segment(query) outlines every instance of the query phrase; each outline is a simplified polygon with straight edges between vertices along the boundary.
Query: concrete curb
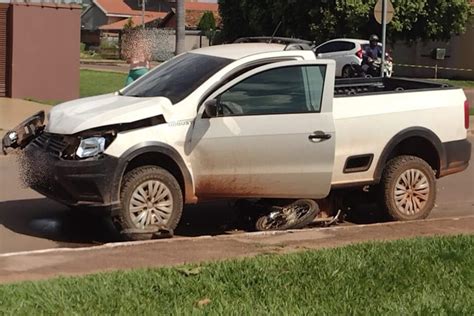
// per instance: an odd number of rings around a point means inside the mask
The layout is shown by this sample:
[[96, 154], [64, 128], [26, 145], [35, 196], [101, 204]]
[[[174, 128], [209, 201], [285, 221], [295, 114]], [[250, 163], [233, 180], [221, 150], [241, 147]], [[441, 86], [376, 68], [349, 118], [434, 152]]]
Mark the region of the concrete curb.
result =
[[110, 244], [87, 248], [78, 248], [54, 249], [30, 252], [3, 254], [0, 258], [0, 284], [29, 280], [47, 279], [62, 276], [74, 276], [109, 271], [121, 271], [130, 269], [174, 266], [252, 257], [263, 254], [282, 254], [297, 251], [339, 247], [366, 242], [398, 240], [417, 237], [467, 235], [474, 235], [474, 216], [467, 216], [419, 221], [347, 226], [266, 233], [254, 233], [212, 236], [177, 238], [140, 242]]
[[[106, 249], [123, 248], [133, 246], [180, 242], [184, 241], [211, 240], [225, 240], [239, 238], [254, 238], [276, 236], [282, 236], [292, 234], [314, 232], [328, 232], [344, 230], [358, 230], [366, 228], [389, 227], [394, 227], [402, 225], [406, 225], [407, 222], [382, 222], [382, 223], [350, 225], [346, 226], [316, 227], [295, 230], [273, 231], [247, 232], [235, 234], [214, 235], [206, 235], [194, 237], [178, 237], [141, 241], [132, 241], [105, 243], [101, 245], [75, 248], [54, 248], [16, 252], [0, 254], [0, 258], [19, 256], [42, 254], [62, 253], [92, 251], [98, 251]], [[415, 221], [411, 221], [408, 223], [427, 223], [449, 221], [457, 221], [469, 219], [474, 219], [474, 215], [459, 217], [450, 217], [430, 219]]]
[[103, 65], [125, 64], [127, 64], [127, 62], [123, 60], [108, 60], [104, 59], [100, 60], [88, 59], [80, 59], [80, 63], [83, 64]]
[[[126, 74], [129, 72], [127, 68], [122, 69], [124, 70], [118, 69], [102, 69], [94, 67], [96, 66], [101, 66], [99, 65], [83, 64], [82, 66], [82, 63], [80, 69], [83, 70], [87, 70], [99, 72], [113, 73], [122, 74]], [[109, 64], [108, 66], [110, 66]]]
[[[95, 60], [81, 59], [80, 62], [81, 65], [95, 65], [110, 66], [119, 65], [121, 66], [129, 64], [126, 61], [122, 60]], [[151, 61], [153, 62], [150, 62], [152, 66], [154, 66], [158, 65], [163, 62], [155, 61]]]

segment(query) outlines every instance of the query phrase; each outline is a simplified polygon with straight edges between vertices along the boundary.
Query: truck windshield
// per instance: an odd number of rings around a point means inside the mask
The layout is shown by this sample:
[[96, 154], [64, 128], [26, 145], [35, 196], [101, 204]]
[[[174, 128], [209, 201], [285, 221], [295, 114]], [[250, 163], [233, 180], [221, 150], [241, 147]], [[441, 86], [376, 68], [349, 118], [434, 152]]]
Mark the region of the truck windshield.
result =
[[166, 97], [174, 104], [178, 103], [218, 71], [234, 60], [207, 55], [192, 53], [186, 53], [175, 58], [154, 69], [147, 74], [140, 80], [134, 84], [132, 84], [121, 91], [121, 94], [125, 96], [142, 97]]

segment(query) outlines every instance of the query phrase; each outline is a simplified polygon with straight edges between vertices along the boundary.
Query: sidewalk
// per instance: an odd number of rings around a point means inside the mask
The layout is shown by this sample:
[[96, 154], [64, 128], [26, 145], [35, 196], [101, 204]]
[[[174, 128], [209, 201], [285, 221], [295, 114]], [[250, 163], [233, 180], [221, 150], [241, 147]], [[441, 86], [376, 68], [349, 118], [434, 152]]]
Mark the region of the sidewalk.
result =
[[[80, 64], [83, 65], [87, 65], [85, 64], [92, 65], [125, 65], [129, 66], [125, 60], [113, 59], [80, 59]], [[151, 61], [151, 66], [153, 67], [160, 64], [162, 62], [155, 61]]]
[[32, 115], [42, 110], [48, 113], [52, 106], [24, 100], [20, 99], [0, 98], [0, 130], [8, 130], [13, 128], [21, 122]]
[[[97, 60], [81, 59], [80, 64], [80, 68], [83, 69], [98, 71], [103, 71], [123, 73], [128, 73], [129, 69], [129, 65], [125, 61], [121, 60]], [[158, 62], [151, 62], [151, 68], [153, 68], [161, 63]]]
[[82, 275], [107, 271], [141, 268], [172, 266], [255, 256], [260, 254], [283, 253], [312, 249], [330, 248], [371, 241], [384, 241], [424, 236], [474, 234], [474, 215], [461, 218], [453, 218], [408, 222], [398, 222], [379, 224], [313, 229], [279, 232], [236, 234], [237, 235], [206, 236], [194, 238], [176, 238], [143, 242], [107, 244], [101, 246], [86, 248], [41, 250], [33, 252], [0, 255], [0, 283], [6, 283], [27, 280], [36, 280], [62, 276]]
[[80, 59], [80, 63], [83, 64], [103, 64], [111, 65], [122, 64], [126, 64], [126, 61], [118, 59], [92, 59], [82, 58], [84, 59]]

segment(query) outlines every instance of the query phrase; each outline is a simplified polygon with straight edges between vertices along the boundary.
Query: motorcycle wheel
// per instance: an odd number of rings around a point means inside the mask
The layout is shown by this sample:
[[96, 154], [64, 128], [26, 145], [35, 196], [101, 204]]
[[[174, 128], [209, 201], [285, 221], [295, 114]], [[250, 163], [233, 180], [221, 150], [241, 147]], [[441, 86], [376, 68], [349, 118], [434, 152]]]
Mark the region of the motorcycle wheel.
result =
[[306, 199], [302, 199], [294, 202], [283, 207], [273, 207], [269, 213], [259, 218], [258, 219], [255, 225], [256, 229], [260, 231], [285, 230], [290, 229], [299, 229], [308, 225], [312, 222], [319, 212], [318, 204], [314, 200]]
[[352, 78], [354, 76], [352, 68], [350, 65], [346, 65], [342, 70], [342, 78]]

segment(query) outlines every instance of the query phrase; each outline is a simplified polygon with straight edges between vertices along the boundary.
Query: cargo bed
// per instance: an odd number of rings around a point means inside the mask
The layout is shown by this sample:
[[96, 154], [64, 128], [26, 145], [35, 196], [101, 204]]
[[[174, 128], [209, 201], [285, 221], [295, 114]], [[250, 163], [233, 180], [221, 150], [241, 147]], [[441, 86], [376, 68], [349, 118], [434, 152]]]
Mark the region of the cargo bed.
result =
[[439, 83], [431, 81], [423, 80], [400, 78], [352, 78], [350, 79], [336, 79], [335, 84], [335, 97], [339, 97], [359, 95], [391, 93], [396, 93], [416, 91], [451, 89], [455, 88], [445, 83]]

